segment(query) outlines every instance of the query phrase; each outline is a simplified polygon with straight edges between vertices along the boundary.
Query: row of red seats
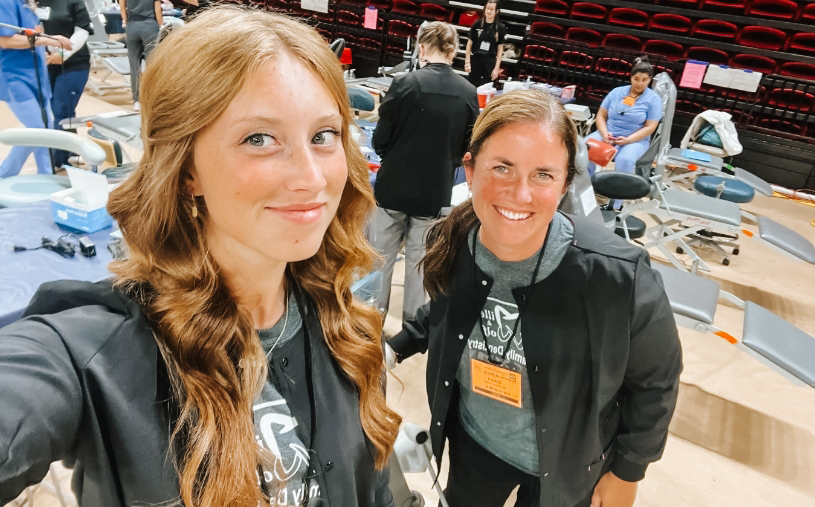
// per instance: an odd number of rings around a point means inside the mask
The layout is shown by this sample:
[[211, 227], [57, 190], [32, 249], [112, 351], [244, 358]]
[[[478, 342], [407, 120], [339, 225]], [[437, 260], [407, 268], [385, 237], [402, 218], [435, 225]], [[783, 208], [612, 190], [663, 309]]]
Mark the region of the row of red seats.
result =
[[671, 61], [690, 59], [754, 70], [766, 74], [779, 73], [786, 76], [815, 80], [815, 65], [798, 62], [783, 62], [764, 56], [743, 53], [733, 54], [717, 49], [704, 46], [685, 46], [675, 42], [656, 39], [644, 40], [631, 35], [615, 33], [603, 34], [595, 30], [578, 27], [566, 28], [555, 23], [543, 22], [533, 22], [530, 26], [530, 34], [559, 38], [586, 44], [592, 47], [600, 46], [662, 56]]
[[[675, 6], [694, 10], [698, 9], [742, 15], [758, 18], [764, 18], [806, 23], [815, 23], [815, 4], [810, 3], [800, 4], [792, 0], [659, 0], [650, 2], [646, 0], [642, 3], [650, 3]], [[564, 16], [570, 11], [569, 3], [564, 0], [536, 0], [535, 12], [546, 14]]]
[[658, 13], [651, 15], [642, 10], [622, 7], [609, 9], [603, 5], [587, 2], [576, 2], [569, 6], [564, 0], [538, 0], [535, 11], [544, 14], [589, 21], [595, 23], [604, 23], [638, 29], [663, 32], [738, 44], [749, 47], [780, 51], [794, 51], [815, 54], [815, 32], [789, 33], [775, 28], [762, 26], [739, 26], [731, 22], [707, 19], [694, 20], [685, 16], [667, 13]]

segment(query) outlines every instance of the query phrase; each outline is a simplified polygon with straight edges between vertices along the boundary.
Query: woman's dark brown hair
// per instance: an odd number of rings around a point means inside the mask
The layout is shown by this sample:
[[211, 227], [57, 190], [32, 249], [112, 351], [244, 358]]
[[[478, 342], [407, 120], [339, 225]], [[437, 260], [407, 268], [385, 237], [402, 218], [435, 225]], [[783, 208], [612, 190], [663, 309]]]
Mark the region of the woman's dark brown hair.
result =
[[[505, 94], [490, 102], [477, 119], [473, 129], [469, 150], [472, 157], [468, 164], [474, 169], [479, 154], [484, 146], [495, 133], [507, 126], [521, 124], [545, 124], [560, 136], [568, 152], [566, 186], [570, 185], [577, 173], [575, 161], [578, 145], [578, 135], [577, 130], [560, 102], [549, 93], [532, 90], [520, 90]], [[427, 237], [427, 253], [422, 262], [424, 271], [424, 287], [432, 299], [446, 292], [453, 271], [452, 267], [458, 252], [466, 241], [468, 232], [479, 222], [470, 199], [455, 208], [452, 213], [433, 226]]]
[[377, 311], [354, 300], [350, 288], [355, 278], [371, 269], [375, 253], [365, 239], [365, 225], [374, 204], [365, 158], [348, 134], [351, 117], [341, 66], [318, 32], [288, 17], [264, 11], [225, 6], [207, 9], [186, 25], [173, 31], [152, 53], [141, 82], [143, 157], [134, 173], [111, 194], [107, 208], [119, 224], [128, 247], [128, 258], [112, 265], [117, 285], [137, 297], [151, 326], [171, 378], [180, 414], [172, 433], [173, 443], [181, 447], [177, 460], [181, 501], [187, 507], [256, 507], [269, 501], [258, 486], [257, 469], [274, 458], [256, 442], [251, 406], [266, 379], [267, 361], [249, 313], [238, 305], [215, 259], [209, 253], [205, 239], [206, 207], [199, 201], [200, 217], [192, 216], [193, 201], [186, 187], [197, 134], [223, 112], [251, 76], [285, 51], [312, 70], [325, 84], [343, 118], [341, 137], [348, 165], [348, 177], [337, 212], [315, 257], [288, 265], [286, 277], [304, 291], [316, 305], [326, 343], [340, 367], [357, 388], [362, 428], [376, 449], [376, 466], [383, 468], [393, 447], [400, 420], [386, 405], [380, 381], [383, 363], [380, 338], [382, 321]]

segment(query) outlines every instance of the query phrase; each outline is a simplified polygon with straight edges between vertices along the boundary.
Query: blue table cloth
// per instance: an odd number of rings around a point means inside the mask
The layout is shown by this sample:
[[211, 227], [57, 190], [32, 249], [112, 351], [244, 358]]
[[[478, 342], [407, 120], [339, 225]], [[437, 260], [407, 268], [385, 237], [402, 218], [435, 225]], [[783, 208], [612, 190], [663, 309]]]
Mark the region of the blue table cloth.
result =
[[117, 227], [104, 229], [93, 234], [75, 233], [75, 237], [87, 236], [95, 243], [97, 255], [91, 258], [83, 257], [78, 250], [73, 258], [65, 258], [54, 252], [43, 249], [32, 251], [14, 252], [13, 247], [17, 245], [34, 248], [41, 245], [43, 235], [53, 240], [72, 231], [57, 225], [53, 222], [49, 200], [18, 207], [0, 209], [0, 328], [19, 319], [36, 290], [42, 283], [64, 279], [69, 279], [96, 282], [113, 276], [106, 267], [113, 257], [107, 247], [111, 240], [110, 235]]

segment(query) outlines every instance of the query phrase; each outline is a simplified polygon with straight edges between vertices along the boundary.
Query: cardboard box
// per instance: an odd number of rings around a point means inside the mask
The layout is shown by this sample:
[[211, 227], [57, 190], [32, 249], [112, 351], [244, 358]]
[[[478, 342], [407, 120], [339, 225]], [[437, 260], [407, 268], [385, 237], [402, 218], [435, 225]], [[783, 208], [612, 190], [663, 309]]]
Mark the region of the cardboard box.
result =
[[56, 223], [78, 231], [92, 233], [111, 226], [113, 221], [106, 209], [106, 205], [108, 197], [108, 185], [107, 178], [103, 175], [84, 170], [68, 168], [67, 172], [71, 183], [71, 188], [56, 192], [51, 195], [51, 205], [53, 218]]

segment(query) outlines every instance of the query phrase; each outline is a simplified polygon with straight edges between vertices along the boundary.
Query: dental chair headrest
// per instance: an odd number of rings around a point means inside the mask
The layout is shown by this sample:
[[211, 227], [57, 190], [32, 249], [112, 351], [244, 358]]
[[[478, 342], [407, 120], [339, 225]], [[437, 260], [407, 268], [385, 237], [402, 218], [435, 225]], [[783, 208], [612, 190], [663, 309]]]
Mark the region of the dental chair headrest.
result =
[[343, 51], [346, 45], [346, 42], [344, 38], [338, 38], [331, 43], [329, 47], [334, 52], [338, 59], [342, 58]]

